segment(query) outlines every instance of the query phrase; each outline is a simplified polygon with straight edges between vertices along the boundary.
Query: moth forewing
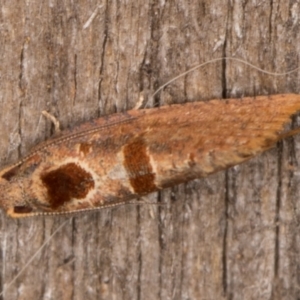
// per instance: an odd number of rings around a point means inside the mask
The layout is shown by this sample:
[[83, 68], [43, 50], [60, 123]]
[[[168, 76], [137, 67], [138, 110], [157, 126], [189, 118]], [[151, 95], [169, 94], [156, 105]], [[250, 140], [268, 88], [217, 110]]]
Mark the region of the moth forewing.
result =
[[217, 100], [180, 104], [151, 109], [133, 110], [94, 120], [64, 132], [59, 136], [37, 146], [29, 155], [13, 165], [2, 170], [0, 174], [1, 200], [0, 205], [11, 217], [22, 217], [43, 214], [58, 214], [80, 212], [128, 203], [133, 199], [161, 189], [194, 179], [200, 178], [243, 162], [275, 145], [277, 141], [285, 136], [299, 133], [296, 131], [284, 132], [284, 126], [290, 121], [290, 117], [300, 109], [300, 96], [292, 94], [252, 97], [252, 98]]

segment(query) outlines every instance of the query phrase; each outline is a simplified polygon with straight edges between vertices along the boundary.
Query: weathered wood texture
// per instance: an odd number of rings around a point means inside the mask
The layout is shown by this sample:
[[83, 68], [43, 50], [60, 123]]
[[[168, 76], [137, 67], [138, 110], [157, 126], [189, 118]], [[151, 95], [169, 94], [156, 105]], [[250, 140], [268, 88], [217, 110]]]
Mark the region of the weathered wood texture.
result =
[[[281, 143], [274, 149], [244, 164], [206, 179], [197, 180], [147, 197], [147, 201], [160, 202], [161, 206], [154, 205], [128, 206], [75, 216], [38, 218], [13, 220], [1, 213], [0, 290], [6, 289], [2, 299], [245, 299], [298, 299], [300, 295], [300, 249], [299, 222], [300, 176], [298, 162], [300, 158], [300, 136]], [[275, 0], [263, 1], [184, 0], [176, 1], [84, 1], [80, 0], [68, 1], [8, 1], [0, 0], [0, 150], [1, 166], [12, 162], [29, 151], [32, 146], [52, 135], [53, 128], [51, 124], [41, 116], [41, 110], [47, 110], [59, 119], [63, 128], [100, 116], [134, 107], [141, 97], [147, 98], [161, 85], [176, 75], [201, 62], [224, 56], [241, 58], [269, 71], [278, 72], [289, 70], [299, 65], [300, 35], [299, 25], [300, 5], [298, 1]], [[299, 93], [299, 71], [284, 77], [268, 76], [237, 62], [226, 61], [208, 65], [169, 85], [149, 105], [174, 103], [215, 98], [290, 92]], [[7, 284], [12, 280], [54, 230], [66, 219], [70, 220], [8, 289]], [[96, 16], [84, 30], [84, 25], [94, 12]]]

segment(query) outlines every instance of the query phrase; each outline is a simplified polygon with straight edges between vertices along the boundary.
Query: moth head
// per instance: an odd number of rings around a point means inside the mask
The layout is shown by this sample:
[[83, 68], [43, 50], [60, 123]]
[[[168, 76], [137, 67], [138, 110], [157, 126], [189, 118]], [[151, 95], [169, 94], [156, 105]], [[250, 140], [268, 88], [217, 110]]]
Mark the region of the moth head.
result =
[[26, 203], [24, 198], [23, 183], [23, 178], [19, 174], [20, 166], [14, 166], [12, 167], [8, 167], [1, 171], [0, 176], [0, 206], [5, 210], [7, 214], [13, 217], [24, 217], [32, 213], [32, 207]]
[[41, 159], [39, 155], [32, 155], [32, 156], [12, 166], [7, 167], [0, 172], [0, 204], [1, 208], [5, 210], [8, 215], [15, 218], [31, 216], [35, 215], [39, 213], [39, 208], [35, 205], [36, 200], [31, 188], [32, 176], [41, 163]]
[[5, 169], [0, 174], [0, 205], [6, 212], [10, 216], [15, 218], [39, 215], [62, 214], [87, 209], [85, 199], [90, 193], [94, 191], [95, 184], [93, 175], [77, 162], [44, 163], [37, 157], [32, 157], [19, 164]]

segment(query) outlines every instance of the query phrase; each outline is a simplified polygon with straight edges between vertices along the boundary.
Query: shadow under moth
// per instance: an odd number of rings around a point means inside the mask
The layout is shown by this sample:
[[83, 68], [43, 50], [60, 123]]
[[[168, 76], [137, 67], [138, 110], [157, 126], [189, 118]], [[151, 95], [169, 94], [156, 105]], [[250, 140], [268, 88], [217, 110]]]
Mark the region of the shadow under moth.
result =
[[300, 110], [300, 95], [290, 94], [269, 95], [250, 98], [218, 100], [180, 104], [151, 109], [133, 110], [104, 117], [83, 124], [70, 130], [63, 131], [59, 135], [40, 144], [27, 155], [16, 163], [3, 169], [0, 173], [0, 206], [12, 217], [21, 217], [45, 214], [59, 214], [79, 212], [125, 204], [140, 196], [197, 178], [205, 177], [216, 172], [241, 163], [270, 148], [283, 138], [297, 134], [300, 130], [285, 130], [285, 126], [296, 112]]

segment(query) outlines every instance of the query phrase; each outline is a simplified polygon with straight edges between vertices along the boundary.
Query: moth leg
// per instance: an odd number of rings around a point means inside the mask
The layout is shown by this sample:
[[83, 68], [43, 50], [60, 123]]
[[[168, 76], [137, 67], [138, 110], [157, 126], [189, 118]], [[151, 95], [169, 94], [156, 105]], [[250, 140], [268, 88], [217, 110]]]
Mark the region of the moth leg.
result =
[[60, 124], [58, 120], [52, 115], [46, 111], [42, 111], [42, 113], [46, 118], [52, 122], [54, 126], [55, 134], [59, 134], [61, 130], [60, 129]]
[[135, 110], [139, 110], [139, 109], [143, 108], [144, 100], [144, 96], [142, 95], [140, 95], [138, 102], [136, 104], [133, 109]]

